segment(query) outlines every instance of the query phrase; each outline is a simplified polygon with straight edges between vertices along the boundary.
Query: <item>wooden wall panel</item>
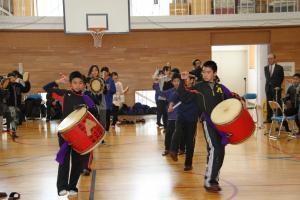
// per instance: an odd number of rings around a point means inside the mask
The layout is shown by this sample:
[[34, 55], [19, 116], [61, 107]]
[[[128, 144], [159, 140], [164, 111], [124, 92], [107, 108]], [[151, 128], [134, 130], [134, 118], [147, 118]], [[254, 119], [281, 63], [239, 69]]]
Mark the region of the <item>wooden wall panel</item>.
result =
[[25, 70], [31, 72], [33, 92], [40, 91], [42, 86], [48, 82], [55, 79], [60, 72], [68, 73], [74, 70], [79, 70], [86, 74], [90, 65], [95, 64], [102, 66], [106, 65], [110, 67], [112, 71], [117, 71], [123, 84], [130, 87], [126, 101], [130, 106], [134, 101], [134, 90], [151, 89], [152, 82], [151, 77], [156, 67], [160, 67], [169, 62], [175, 67], [186, 70], [191, 69], [191, 63], [193, 59], [198, 58], [202, 60], [210, 59], [211, 55], [211, 45], [229, 45], [246, 44], [267, 43], [271, 43], [271, 48], [278, 56], [278, 61], [296, 61], [296, 66], [299, 71], [300, 57], [300, 39], [297, 37], [300, 32], [300, 28], [295, 27], [293, 28], [243, 29], [199, 30], [137, 31], [122, 35], [105, 35], [102, 48], [94, 48], [91, 36], [85, 35], [66, 35], [61, 31], [46, 31], [0, 32], [0, 74], [5, 74], [17, 68], [19, 63], [23, 63]]
[[189, 31], [174, 31], [174, 33], [166, 32], [133, 32], [129, 34], [121, 35], [108, 35], [104, 36], [103, 47], [97, 49], [92, 46], [93, 43], [91, 37], [86, 35], [81, 36], [71, 35], [64, 35], [63, 32], [0, 32], [0, 40], [1, 44], [0, 51], [0, 64], [1, 74], [6, 73], [18, 67], [18, 63], [23, 63], [25, 70], [30, 72], [32, 81], [33, 91], [41, 91], [42, 85], [56, 78], [60, 72], [65, 73], [75, 70], [79, 70], [86, 74], [91, 64], [105, 65], [110, 67], [112, 71], [117, 71], [123, 84], [129, 86], [130, 90], [126, 99], [127, 103], [131, 105], [134, 101], [134, 90], [151, 89], [152, 85], [151, 77], [154, 71], [157, 66], [162, 67], [165, 63], [169, 62], [173, 65], [182, 69], [191, 69], [192, 60], [196, 58], [207, 59], [210, 57], [210, 47], [209, 43], [210, 39], [208, 32]]
[[252, 29], [248, 30], [241, 29], [239, 30], [234, 30], [228, 31], [230, 30], [225, 30], [215, 31], [211, 33], [211, 44], [214, 45], [229, 45], [258, 44], [266, 44], [270, 42], [270, 31], [268, 30], [258, 30]]

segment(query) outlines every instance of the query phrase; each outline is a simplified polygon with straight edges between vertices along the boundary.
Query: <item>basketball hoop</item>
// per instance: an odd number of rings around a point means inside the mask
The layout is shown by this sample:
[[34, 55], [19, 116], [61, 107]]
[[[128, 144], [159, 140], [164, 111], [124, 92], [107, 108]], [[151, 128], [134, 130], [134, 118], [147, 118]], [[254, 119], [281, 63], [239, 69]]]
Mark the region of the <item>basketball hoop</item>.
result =
[[94, 41], [94, 45], [96, 48], [101, 47], [102, 47], [102, 39], [105, 33], [105, 28], [91, 28], [87, 29], [89, 30], [91, 35], [92, 35]]

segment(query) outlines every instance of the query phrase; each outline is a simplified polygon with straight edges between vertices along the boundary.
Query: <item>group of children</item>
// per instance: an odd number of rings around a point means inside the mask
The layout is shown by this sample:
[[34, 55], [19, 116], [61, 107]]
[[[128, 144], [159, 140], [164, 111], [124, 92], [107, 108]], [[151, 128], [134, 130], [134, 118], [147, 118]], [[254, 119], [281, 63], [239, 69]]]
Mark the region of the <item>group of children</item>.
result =
[[[213, 61], [207, 61], [202, 64], [200, 60], [196, 59], [193, 63], [194, 67], [191, 72], [184, 72], [180, 73], [179, 69], [173, 68], [169, 65], [164, 66], [162, 71], [157, 70], [153, 77], [154, 79], [153, 88], [156, 92], [157, 114], [157, 124], [159, 127], [163, 126], [165, 130], [165, 149], [162, 155], [165, 156], [169, 155], [174, 161], [178, 161], [178, 155], [186, 153], [184, 167], [184, 171], [188, 171], [193, 169], [193, 157], [197, 132], [197, 124], [199, 117], [201, 122], [207, 146], [207, 165], [206, 167], [204, 187], [208, 192], [217, 192], [221, 190], [219, 183], [219, 174], [224, 160], [226, 143], [213, 124], [210, 118], [211, 112], [218, 104], [226, 99], [235, 97], [232, 92], [219, 82], [217, 75], [217, 64]], [[115, 126], [118, 122], [118, 111], [124, 101], [124, 94], [128, 91], [128, 87], [124, 89], [122, 84], [118, 79], [118, 73], [114, 72], [110, 73], [109, 68], [105, 67], [100, 68], [96, 65], [92, 65], [90, 68], [86, 77], [78, 71], [71, 72], [68, 78], [61, 74], [60, 78], [44, 86], [43, 89], [53, 98], [60, 102], [62, 106], [62, 120], [81, 105], [84, 104], [88, 106], [89, 110], [98, 120], [103, 126], [108, 133], [110, 125]], [[3, 115], [7, 120], [7, 126], [12, 132], [12, 138], [16, 138], [17, 125], [22, 117], [19, 111], [21, 104], [21, 94], [30, 91], [30, 81], [22, 81], [22, 75], [16, 71], [8, 73], [9, 83], [4, 89], [2, 83], [0, 86], [0, 125], [2, 125]], [[81, 173], [88, 176], [90, 172], [90, 162], [93, 154], [81, 155], [68, 146], [63, 162], [60, 163], [58, 168], [57, 185], [58, 195], [63, 196], [69, 194], [70, 197], [77, 196], [78, 192], [77, 184]], [[288, 90], [288, 94], [285, 101], [291, 103], [293, 113], [298, 112], [299, 108], [299, 98], [295, 97], [295, 92], [299, 94], [300, 82], [300, 74], [294, 74], [295, 83]], [[93, 92], [90, 88], [89, 82], [93, 79], [100, 79], [104, 84], [104, 90], [100, 93]], [[59, 147], [65, 146], [66, 141], [58, 134]], [[59, 84], [65, 84], [69, 82], [70, 90], [59, 89]], [[110, 122], [111, 114], [113, 116], [112, 125]], [[296, 119], [297, 125], [299, 125], [299, 118]], [[161, 117], [164, 121], [161, 125]]]
[[[173, 69], [169, 66], [164, 66], [162, 74], [156, 73], [153, 78], [154, 78], [153, 88], [155, 89], [158, 100], [158, 107], [163, 105], [165, 108], [157, 108], [161, 111], [168, 112], [168, 118], [163, 120], [165, 130], [165, 150], [162, 156], [170, 155], [174, 161], [178, 161], [178, 156], [183, 150], [186, 154], [184, 166], [184, 171], [192, 170], [193, 166], [192, 164], [195, 145], [195, 141], [198, 118], [200, 117], [202, 124], [204, 135], [207, 145], [207, 163], [204, 186], [207, 191], [212, 192], [217, 192], [221, 190], [219, 183], [219, 173], [223, 163], [225, 152], [225, 146], [226, 144], [217, 130], [211, 121], [210, 114], [217, 104], [228, 98], [234, 97], [230, 91], [223, 85], [219, 83], [219, 79], [217, 76], [217, 64], [213, 61], [206, 61], [201, 68], [201, 63], [198, 59], [193, 62], [195, 68], [190, 72], [183, 72], [180, 74], [178, 69]], [[157, 124], [160, 125], [159, 115]]]
[[21, 124], [25, 119], [24, 113], [21, 111], [23, 110], [22, 105], [22, 93], [26, 93], [30, 91], [31, 86], [29, 80], [24, 81], [22, 75], [17, 71], [13, 71], [8, 73], [7, 77], [0, 77], [1, 81], [0, 88], [0, 132], [4, 131], [3, 128], [3, 118], [7, 119], [6, 120], [6, 131], [11, 134], [12, 138], [14, 139], [18, 137], [17, 132], [17, 126]]
[[[89, 108], [89, 110], [102, 125], [109, 134], [110, 124], [111, 113], [113, 117], [112, 125], [114, 126], [118, 120], [118, 111], [124, 100], [124, 94], [128, 91], [128, 87], [124, 90], [121, 82], [119, 81], [117, 72], [110, 72], [108, 67], [102, 67], [101, 69], [96, 65], [92, 65], [90, 68], [86, 77], [78, 71], [75, 71], [70, 74], [68, 78], [64, 75], [61, 74], [61, 77], [55, 81], [44, 86], [43, 89], [52, 97], [61, 102], [62, 106], [62, 119], [66, 118], [67, 116], [81, 105], [84, 104]], [[92, 158], [92, 153], [84, 155], [80, 155], [69, 146], [67, 144], [65, 140], [58, 133], [59, 146], [64, 149], [67, 145], [67, 149], [64, 155], [63, 161], [59, 163], [57, 181], [58, 196], [66, 196], [69, 192], [69, 197], [76, 197], [78, 193], [77, 185], [81, 172], [84, 175], [89, 175], [91, 170], [90, 166]], [[104, 83], [102, 91], [96, 92], [91, 89], [90, 81], [96, 79], [103, 83]], [[65, 84], [69, 81], [70, 88], [69, 90], [59, 89], [59, 84]], [[71, 167], [70, 164], [70, 158], [71, 160]]]

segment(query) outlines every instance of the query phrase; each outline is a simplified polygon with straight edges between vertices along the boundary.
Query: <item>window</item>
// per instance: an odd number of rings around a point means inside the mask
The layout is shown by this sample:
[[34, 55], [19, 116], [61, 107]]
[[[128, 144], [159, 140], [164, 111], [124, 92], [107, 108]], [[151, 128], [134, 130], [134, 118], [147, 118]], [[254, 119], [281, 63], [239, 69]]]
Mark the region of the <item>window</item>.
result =
[[140, 103], [144, 105], [148, 105], [150, 107], [156, 107], [155, 96], [155, 91], [153, 90], [144, 90], [140, 91], [136, 91], [135, 94], [135, 103]]

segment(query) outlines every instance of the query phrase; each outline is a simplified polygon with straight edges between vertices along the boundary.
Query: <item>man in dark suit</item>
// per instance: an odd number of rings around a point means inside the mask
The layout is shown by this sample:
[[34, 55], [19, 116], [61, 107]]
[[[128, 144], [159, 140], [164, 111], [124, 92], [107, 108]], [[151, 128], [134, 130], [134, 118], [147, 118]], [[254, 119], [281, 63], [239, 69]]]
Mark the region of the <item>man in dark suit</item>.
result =
[[[282, 66], [276, 64], [276, 58], [275, 54], [271, 53], [269, 54], [268, 55], [268, 65], [264, 67], [265, 76], [266, 80], [265, 90], [267, 99], [267, 103], [269, 101], [276, 101], [281, 104], [281, 87], [284, 77], [284, 71]], [[268, 103], [267, 104], [267, 122], [270, 123], [272, 115], [272, 111]], [[277, 98], [276, 95], [276, 90], [277, 92]]]

